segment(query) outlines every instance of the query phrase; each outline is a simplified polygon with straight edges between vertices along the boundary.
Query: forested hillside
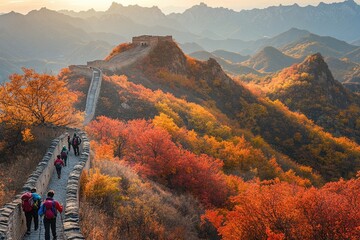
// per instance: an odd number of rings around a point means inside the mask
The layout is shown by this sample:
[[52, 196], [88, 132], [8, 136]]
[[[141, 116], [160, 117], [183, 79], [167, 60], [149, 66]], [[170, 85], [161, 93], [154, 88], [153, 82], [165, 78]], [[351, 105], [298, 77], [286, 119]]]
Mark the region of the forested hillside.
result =
[[[353, 210], [342, 223], [352, 227], [340, 231], [341, 226], [335, 226], [324, 233], [311, 228], [312, 224], [322, 225], [321, 219], [308, 219], [310, 212], [304, 212], [304, 207], [309, 203], [302, 199], [313, 199], [320, 194], [327, 203], [325, 213], [330, 222], [335, 219], [335, 215], [330, 214], [339, 202], [347, 202], [345, 196], [356, 196], [359, 182], [356, 175], [360, 165], [360, 149], [358, 144], [345, 137], [335, 137], [319, 126], [300, 112], [293, 112], [279, 100], [274, 101], [255, 95], [243, 85], [227, 76], [214, 59], [202, 62], [185, 55], [173, 41], [161, 41], [146, 54], [132, 64], [116, 68], [114, 59], [121, 59], [136, 46], [122, 45], [115, 49], [102, 63], [104, 77], [96, 114], [98, 118], [87, 127], [95, 154], [97, 170], [84, 179], [85, 203], [83, 228], [87, 229], [88, 236], [114, 236], [118, 234], [134, 235], [140, 238], [151, 235], [157, 238], [171, 238], [171, 231], [177, 231], [181, 239], [217, 238], [218, 233], [223, 239], [230, 239], [234, 236], [241, 239], [254, 239], [258, 236], [285, 238], [293, 236], [298, 223], [306, 221], [299, 239], [309, 239], [331, 233], [334, 238], [348, 234], [356, 236], [355, 226], [359, 220]], [[258, 216], [259, 227], [251, 231], [247, 229], [252, 223], [249, 217], [252, 211], [271, 211], [276, 209], [280, 215], [272, 218]], [[165, 201], [172, 214], [165, 220], [158, 205], [149, 203], [147, 193], [160, 201]], [[245, 217], [236, 235], [231, 235], [237, 214]], [[174, 205], [185, 205], [184, 199], [190, 196], [196, 201], [179, 210], [173, 209]], [[79, 76], [75, 69], [64, 74], [72, 81], [78, 81]], [[185, 225], [181, 219], [192, 214], [196, 221]], [[107, 220], [122, 227], [115, 229], [104, 228]], [[95, 228], [90, 218], [101, 211], [101, 218], [97, 220]], [[168, 224], [176, 219], [181, 222], [175, 230]], [[308, 67], [301, 68], [310, 75], [312, 63], [317, 61], [310, 61]], [[324, 184], [329, 181], [337, 181], [341, 178], [354, 180], [342, 181], [335, 184]], [[147, 212], [156, 212], [156, 218], [149, 221]], [[133, 170], [135, 175], [124, 175], [125, 167]], [[92, 189], [99, 187], [104, 189], [92, 196]], [[117, 216], [129, 216], [126, 223]], [[140, 189], [138, 193], [132, 190], [136, 183]], [[267, 206], [269, 200], [277, 202], [271, 207]], [[136, 207], [136, 211], [126, 208], [129, 204]], [[336, 203], [330, 201], [335, 197], [340, 200]], [[294, 219], [291, 223], [284, 225], [288, 219]], [[345, 191], [332, 190], [335, 186]], [[249, 201], [249, 195], [258, 200]], [[135, 231], [140, 227], [145, 230], [141, 232]], [[149, 180], [156, 185], [146, 185]], [[165, 193], [169, 200], [162, 200]], [[108, 207], [103, 206], [104, 201], [109, 203]], [[313, 211], [318, 211], [319, 207], [314, 207]], [[277, 221], [285, 221], [278, 226]], [[127, 223], [128, 230], [123, 232]], [[138, 195], [138, 202], [133, 197]], [[351, 185], [353, 190], [346, 188]]]

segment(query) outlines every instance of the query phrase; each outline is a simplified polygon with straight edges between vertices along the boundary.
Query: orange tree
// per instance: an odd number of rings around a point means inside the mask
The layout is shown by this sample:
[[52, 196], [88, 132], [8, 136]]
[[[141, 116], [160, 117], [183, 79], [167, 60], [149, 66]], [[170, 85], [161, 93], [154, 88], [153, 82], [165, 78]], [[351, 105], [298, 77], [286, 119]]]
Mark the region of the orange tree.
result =
[[34, 71], [35, 70], [23, 68], [23, 74], [14, 74], [9, 77], [10, 81], [4, 84], [0, 87], [0, 116], [2, 121], [15, 125], [17, 124], [24, 125], [39, 125], [47, 123], [62, 126], [73, 124], [79, 121], [80, 114], [73, 108], [73, 103], [77, 101], [77, 94], [68, 90], [66, 81], [59, 79], [55, 76], [44, 74], [39, 74]]

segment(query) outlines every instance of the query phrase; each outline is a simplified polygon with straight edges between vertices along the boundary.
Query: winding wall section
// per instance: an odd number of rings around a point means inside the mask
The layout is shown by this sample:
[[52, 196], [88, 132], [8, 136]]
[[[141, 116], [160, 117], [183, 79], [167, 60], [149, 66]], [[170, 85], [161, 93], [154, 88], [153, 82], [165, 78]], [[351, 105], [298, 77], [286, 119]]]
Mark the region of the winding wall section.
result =
[[[17, 195], [15, 200], [0, 209], [0, 240], [18, 240], [23, 239], [26, 231], [26, 223], [24, 214], [21, 207], [21, 201], [20, 197], [23, 192], [28, 191], [35, 186], [39, 195], [44, 196], [48, 189], [49, 183], [53, 175], [54, 169], [53, 163], [56, 157], [61, 151], [63, 145], [67, 145], [67, 134], [64, 134], [53, 140], [45, 155], [38, 165], [35, 171], [29, 177], [25, 185], [21, 194]], [[79, 220], [79, 187], [81, 174], [84, 169], [90, 169], [90, 145], [87, 137], [84, 132], [80, 132], [82, 143], [81, 155], [77, 163], [72, 170], [65, 182], [64, 186], [59, 187], [66, 188], [65, 213], [62, 229], [62, 233], [58, 233], [58, 239], [84, 239], [80, 229]], [[96, 107], [97, 100], [99, 96], [101, 85], [102, 73], [100, 69], [93, 68], [93, 77], [89, 88], [86, 105], [86, 115], [84, 124], [90, 122], [94, 115]]]
[[102, 72], [99, 68], [92, 67], [93, 71], [92, 80], [88, 91], [86, 103], [85, 112], [85, 116], [84, 125], [86, 125], [91, 121], [94, 116], [96, 108], [96, 106], [100, 92], [102, 79]]

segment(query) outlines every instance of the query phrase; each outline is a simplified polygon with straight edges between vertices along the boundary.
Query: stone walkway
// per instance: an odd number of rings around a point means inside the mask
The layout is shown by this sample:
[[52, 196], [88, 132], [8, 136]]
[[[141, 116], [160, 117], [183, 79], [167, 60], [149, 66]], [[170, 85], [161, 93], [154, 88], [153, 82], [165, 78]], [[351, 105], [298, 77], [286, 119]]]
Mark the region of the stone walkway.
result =
[[[54, 190], [55, 194], [54, 199], [60, 202], [64, 206], [63, 210], [62, 217], [65, 211], [66, 193], [66, 189], [69, 175], [73, 169], [76, 164], [78, 164], [80, 157], [73, 154], [73, 149], [70, 150], [67, 162], [67, 166], [62, 168], [61, 179], [58, 180], [55, 168], [53, 174], [48, 187], [48, 190]], [[40, 221], [38, 230], [34, 232], [34, 226], [32, 222], [31, 231], [32, 231], [30, 235], [25, 235], [24, 240], [41, 240], [45, 239], [45, 235], [43, 223], [44, 222]], [[61, 217], [58, 213], [57, 220], [57, 232], [58, 240], [64, 240], [63, 231], [63, 227]], [[42, 198], [43, 201], [46, 197], [46, 193]], [[50, 233], [51, 238], [52, 240], [52, 234]]]
[[90, 86], [89, 88], [86, 102], [85, 113], [84, 125], [87, 125], [92, 119], [94, 117], [96, 106], [100, 92], [102, 77], [101, 69], [93, 68], [93, 74]]

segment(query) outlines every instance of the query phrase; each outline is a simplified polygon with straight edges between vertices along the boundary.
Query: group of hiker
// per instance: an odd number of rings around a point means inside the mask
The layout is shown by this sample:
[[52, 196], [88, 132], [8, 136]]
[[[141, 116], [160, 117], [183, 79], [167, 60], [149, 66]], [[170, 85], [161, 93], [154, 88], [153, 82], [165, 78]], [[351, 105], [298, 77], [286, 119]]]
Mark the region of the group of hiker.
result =
[[[50, 228], [52, 233], [53, 239], [57, 239], [56, 228], [56, 220], [57, 212], [62, 212], [63, 208], [59, 202], [53, 199], [54, 195], [54, 191], [50, 190], [47, 194], [46, 200], [41, 204], [41, 196], [36, 192], [36, 188], [32, 188], [29, 192], [24, 193], [21, 197], [22, 203], [22, 208], [25, 213], [26, 222], [27, 230], [26, 234], [29, 235], [31, 230], [31, 224], [33, 219], [34, 223], [34, 230], [37, 231], [39, 227], [39, 216], [43, 217], [43, 222], [45, 230], [45, 240], [50, 240]], [[60, 153], [55, 160], [54, 163], [58, 178], [59, 180], [61, 177], [61, 171], [62, 167], [67, 166], [68, 155], [72, 145], [75, 156], [80, 156], [79, 147], [81, 143], [81, 139], [75, 132], [72, 139], [69, 134], [67, 139], [68, 143], [68, 148], [64, 145]]]
[[39, 228], [39, 216], [43, 217], [43, 221], [45, 230], [45, 240], [50, 240], [50, 230], [51, 228], [52, 235], [54, 240], [57, 239], [56, 228], [56, 221], [57, 213], [62, 213], [63, 209], [62, 205], [57, 201], [53, 199], [55, 192], [51, 189], [47, 194], [46, 200], [41, 204], [41, 199], [40, 195], [36, 193], [36, 188], [32, 188], [29, 192], [24, 193], [21, 197], [23, 211], [25, 212], [27, 232], [25, 233], [29, 236], [31, 229], [32, 219], [34, 222], [34, 229], [36, 232]]
[[80, 145], [82, 141], [80, 137], [81, 136], [78, 136], [75, 132], [74, 135], [72, 139], [71, 138], [69, 134], [67, 139], [68, 141], [68, 145], [69, 151], [71, 150], [71, 146], [73, 146], [75, 156], [79, 156], [80, 155], [79, 148]]
[[69, 137], [71, 136], [69, 134], [67, 138], [68, 144], [68, 150], [65, 145], [63, 147], [59, 156], [58, 154], [57, 157], [55, 161], [54, 160], [54, 164], [57, 174], [59, 180], [61, 177], [61, 173], [62, 167], [67, 166], [68, 154], [71, 149], [71, 145], [73, 147], [75, 156], [79, 156], [80, 154], [79, 147], [82, 141], [80, 137], [75, 132], [73, 138]]

